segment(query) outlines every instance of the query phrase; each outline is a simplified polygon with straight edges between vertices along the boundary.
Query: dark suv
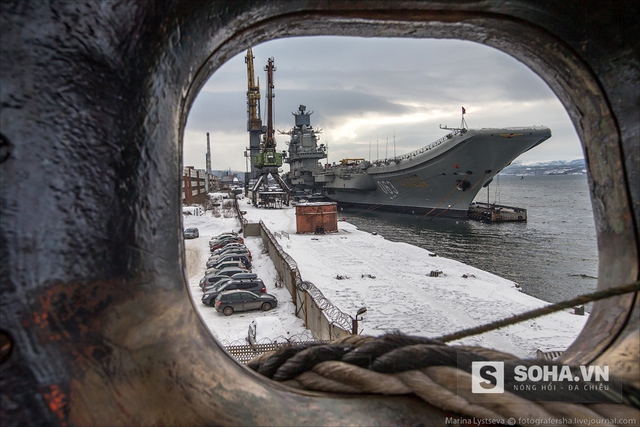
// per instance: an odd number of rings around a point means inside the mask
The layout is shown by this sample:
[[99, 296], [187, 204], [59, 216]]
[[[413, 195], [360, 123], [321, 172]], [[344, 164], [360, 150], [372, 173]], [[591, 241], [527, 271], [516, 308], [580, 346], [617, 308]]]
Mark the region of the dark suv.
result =
[[221, 280], [239, 273], [250, 273], [250, 271], [246, 269], [238, 267], [229, 267], [224, 269], [223, 269], [214, 274], [206, 275], [201, 279], [199, 283], [200, 287], [204, 289], [205, 287], [210, 286], [216, 283]]
[[214, 302], [216, 311], [221, 312], [228, 316], [237, 311], [260, 310], [267, 311], [277, 306], [277, 300], [275, 296], [268, 294], [255, 294], [251, 292], [238, 290], [226, 291], [218, 295]]
[[202, 299], [202, 303], [208, 305], [212, 305], [217, 296], [223, 291], [240, 290], [248, 291], [257, 294], [266, 293], [266, 287], [261, 279], [256, 278], [254, 279], [245, 279], [237, 280], [233, 279], [226, 281], [218, 286], [204, 292]]

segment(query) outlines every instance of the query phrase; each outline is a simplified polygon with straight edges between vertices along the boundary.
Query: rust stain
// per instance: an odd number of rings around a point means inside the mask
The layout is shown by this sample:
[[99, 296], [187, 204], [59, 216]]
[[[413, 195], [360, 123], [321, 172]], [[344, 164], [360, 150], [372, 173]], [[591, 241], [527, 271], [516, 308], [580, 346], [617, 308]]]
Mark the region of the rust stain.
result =
[[[35, 326], [40, 332], [37, 336], [42, 344], [66, 340], [83, 339], [100, 329], [100, 321], [98, 317], [94, 317], [95, 313], [108, 302], [122, 284], [118, 282], [109, 282], [107, 287], [104, 282], [91, 286], [81, 283], [57, 283], [46, 289], [37, 296], [37, 300], [28, 316], [21, 321], [25, 327]], [[87, 316], [92, 316], [89, 320]]]
[[59, 385], [55, 384], [49, 386], [48, 391], [43, 392], [42, 394], [49, 408], [57, 417], [60, 421], [60, 426], [66, 426], [67, 424], [65, 420], [68, 404], [68, 398]]

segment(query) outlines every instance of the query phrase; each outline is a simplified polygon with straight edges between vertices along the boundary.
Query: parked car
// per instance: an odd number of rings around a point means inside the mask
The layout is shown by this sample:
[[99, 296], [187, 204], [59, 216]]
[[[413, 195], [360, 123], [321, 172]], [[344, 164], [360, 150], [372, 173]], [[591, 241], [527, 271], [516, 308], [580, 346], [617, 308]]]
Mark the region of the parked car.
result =
[[237, 311], [260, 310], [267, 311], [277, 306], [277, 301], [276, 297], [270, 294], [262, 294], [258, 295], [247, 291], [236, 290], [234, 291], [227, 291], [220, 294], [216, 297], [214, 305], [216, 311], [221, 312], [228, 316]]
[[218, 236], [211, 239], [210, 238], [209, 245], [211, 246], [215, 244], [224, 242], [230, 240], [235, 240], [242, 239], [242, 237], [237, 235], [238, 234], [224, 234]]
[[235, 289], [239, 289], [245, 291], [254, 292], [257, 294], [262, 294], [267, 292], [267, 288], [264, 284], [264, 282], [255, 275], [256, 274], [235, 274], [230, 278], [232, 279], [212, 284], [203, 288], [202, 303], [211, 305], [221, 291], [229, 291]]
[[224, 247], [217, 249], [211, 253], [210, 257], [215, 257], [228, 252], [245, 252], [249, 254], [251, 253], [249, 249], [247, 247], [243, 246], [231, 246], [229, 245]]
[[239, 235], [235, 232], [231, 231], [232, 232], [227, 232], [221, 233], [216, 236], [212, 237], [211, 240], [214, 240], [222, 237], [229, 236], [235, 236]]
[[247, 257], [247, 258], [251, 260], [251, 255], [247, 250], [239, 249], [234, 249], [232, 250], [226, 251], [218, 255], [213, 255], [209, 257], [208, 262], [215, 261], [225, 256], [234, 254], [243, 255]]
[[219, 280], [213, 283], [209, 284], [208, 284], [202, 281], [206, 278], [201, 279], [200, 284], [201, 289], [202, 287], [203, 293], [213, 289], [225, 282], [231, 280], [231, 278], [227, 276], [219, 276]]
[[215, 246], [220, 247], [224, 246], [225, 244], [234, 243], [242, 243], [244, 242], [239, 242], [237, 237], [230, 237], [219, 240], [213, 240], [209, 241], [209, 246], [211, 251], [214, 251], [213, 247]]
[[[257, 275], [253, 273], [238, 273], [229, 277], [230, 280], [240, 281], [241, 280], [261, 280], [257, 279]], [[217, 282], [210, 284], [205, 283], [202, 288], [204, 293], [215, 290], [228, 280], [221, 278]], [[263, 285], [258, 284], [256, 285], [260, 290], [260, 292], [266, 292], [266, 286], [262, 291]]]
[[226, 251], [234, 249], [242, 249], [247, 251], [250, 253], [249, 249], [243, 244], [241, 243], [230, 243], [223, 247], [214, 250], [211, 255], [218, 255]]
[[237, 236], [226, 236], [224, 237], [210, 240], [209, 242], [209, 246], [211, 247], [218, 244], [222, 244], [226, 242], [231, 243], [236, 243], [235, 241], [239, 239], [241, 237]]
[[230, 267], [219, 271], [216, 275], [204, 276], [200, 281], [200, 287], [203, 288], [210, 285], [215, 283], [225, 277], [230, 277], [238, 273], [251, 273], [247, 270], [242, 268]]
[[196, 228], [188, 228], [184, 230], [184, 238], [189, 239], [198, 238], [199, 236], [199, 230]]
[[223, 233], [223, 234], [210, 238], [210, 242], [218, 242], [223, 241], [229, 239], [233, 239], [242, 238], [241, 236], [236, 233]]
[[209, 288], [203, 293], [202, 302], [207, 305], [211, 305], [220, 292], [231, 290], [242, 290], [252, 292], [258, 294], [266, 293], [266, 287], [261, 279], [257, 278], [249, 279], [232, 279], [219, 284], [217, 284]]
[[225, 239], [221, 241], [211, 242], [209, 243], [210, 249], [212, 252], [217, 249], [221, 248], [231, 243], [244, 243], [244, 239], [240, 237], [236, 237], [238, 238], [231, 238]]
[[231, 261], [239, 261], [244, 264], [245, 268], [250, 269], [252, 266], [250, 258], [248, 256], [241, 254], [225, 254], [225, 255], [215, 260], [211, 261], [207, 261], [206, 266], [208, 268], [216, 268], [224, 262]]
[[[214, 275], [221, 270], [225, 268], [233, 267], [246, 268], [242, 262], [240, 261], [228, 261], [220, 264], [218, 267], [214, 268], [210, 268], [205, 271], [205, 275]], [[249, 270], [251, 269], [246, 269]]]

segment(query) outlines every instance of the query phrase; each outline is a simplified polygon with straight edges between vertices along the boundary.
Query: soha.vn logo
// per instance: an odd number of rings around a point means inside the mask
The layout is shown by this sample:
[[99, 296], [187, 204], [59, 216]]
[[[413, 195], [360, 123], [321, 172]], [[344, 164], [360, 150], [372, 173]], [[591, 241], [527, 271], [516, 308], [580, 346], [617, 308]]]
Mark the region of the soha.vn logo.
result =
[[[513, 368], [513, 380], [517, 382], [530, 382], [534, 383], [541, 382], [547, 383], [560, 382], [570, 382], [609, 381], [609, 366], [581, 366], [572, 370], [570, 366], [566, 365], [545, 365], [541, 366], [535, 365], [530, 366], [518, 365]], [[482, 361], [480, 362], [472, 362], [472, 393], [504, 393], [504, 362]]]

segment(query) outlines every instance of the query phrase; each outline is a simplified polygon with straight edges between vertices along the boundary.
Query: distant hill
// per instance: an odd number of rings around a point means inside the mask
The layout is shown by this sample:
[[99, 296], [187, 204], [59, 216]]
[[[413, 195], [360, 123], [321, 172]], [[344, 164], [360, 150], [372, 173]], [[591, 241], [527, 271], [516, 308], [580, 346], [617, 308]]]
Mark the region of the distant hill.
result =
[[501, 172], [502, 175], [515, 175], [519, 176], [532, 175], [576, 175], [587, 174], [585, 159], [574, 159], [576, 160], [565, 161], [561, 160], [555, 161], [533, 162], [527, 161], [515, 161], [509, 166], [504, 168]]

